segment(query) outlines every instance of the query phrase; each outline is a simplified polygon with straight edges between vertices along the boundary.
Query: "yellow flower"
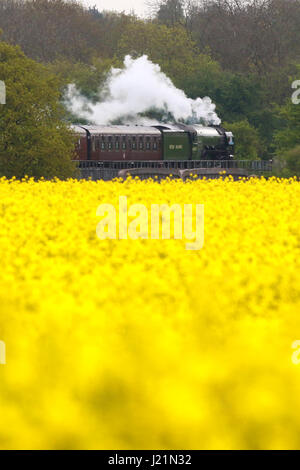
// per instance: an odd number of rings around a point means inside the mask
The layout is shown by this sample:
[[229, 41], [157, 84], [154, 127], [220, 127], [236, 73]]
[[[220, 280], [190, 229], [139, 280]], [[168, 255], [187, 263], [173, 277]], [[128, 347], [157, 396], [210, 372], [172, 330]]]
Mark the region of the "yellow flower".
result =
[[[0, 340], [6, 344], [6, 365], [0, 365], [0, 447], [7, 449], [41, 448], [60, 449], [86, 449], [91, 448], [130, 449], [299, 448], [300, 404], [300, 368], [291, 361], [293, 341], [300, 339], [300, 184], [296, 180], [243, 178], [238, 181], [226, 177], [221, 179], [161, 180], [117, 179], [112, 182], [96, 181], [34, 181], [29, 177], [21, 181], [0, 179], [0, 247], [1, 259], [0, 282]], [[200, 251], [185, 250], [186, 240], [116, 239], [99, 240], [96, 235], [96, 208], [103, 203], [119, 205], [119, 196], [126, 196], [129, 204], [142, 203], [149, 209], [151, 204], [205, 204], [205, 243]]]

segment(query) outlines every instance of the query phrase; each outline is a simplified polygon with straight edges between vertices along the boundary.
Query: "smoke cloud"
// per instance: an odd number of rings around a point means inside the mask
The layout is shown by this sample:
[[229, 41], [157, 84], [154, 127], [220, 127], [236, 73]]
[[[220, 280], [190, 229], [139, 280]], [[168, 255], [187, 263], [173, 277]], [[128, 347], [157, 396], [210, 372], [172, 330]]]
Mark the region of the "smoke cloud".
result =
[[74, 84], [69, 85], [66, 94], [66, 105], [71, 112], [95, 124], [103, 125], [119, 121], [125, 124], [135, 123], [144, 124], [149, 124], [153, 122], [142, 115], [150, 111], [155, 111], [165, 116], [165, 120], [172, 121], [179, 121], [187, 123], [219, 124], [220, 120], [215, 111], [215, 106], [209, 97], [193, 99], [188, 98], [183, 91], [175, 87], [171, 80], [161, 71], [160, 66], [151, 62], [146, 55], [134, 59], [128, 55], [124, 59], [124, 69], [112, 68], [108, 76], [105, 84], [98, 93], [99, 102], [94, 104], [81, 95]]

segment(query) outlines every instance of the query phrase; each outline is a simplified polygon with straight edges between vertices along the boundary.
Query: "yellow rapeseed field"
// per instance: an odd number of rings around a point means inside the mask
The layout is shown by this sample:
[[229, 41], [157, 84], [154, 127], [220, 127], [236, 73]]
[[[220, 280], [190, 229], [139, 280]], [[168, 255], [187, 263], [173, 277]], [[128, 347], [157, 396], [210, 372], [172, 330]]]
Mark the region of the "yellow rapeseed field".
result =
[[[230, 180], [152, 181], [129, 180], [125, 182], [60, 181], [0, 180], [0, 306], [0, 340], [6, 344], [6, 364], [0, 365], [0, 448], [13, 449], [41, 448], [60, 449], [271, 449], [300, 447], [300, 366], [293, 342], [300, 339], [300, 183], [295, 180], [253, 179], [234, 182]], [[202, 250], [185, 250], [185, 240], [101, 240], [96, 236], [97, 208], [101, 203], [110, 203], [118, 207], [119, 196], [127, 196], [129, 203], [205, 204], [205, 241]]]

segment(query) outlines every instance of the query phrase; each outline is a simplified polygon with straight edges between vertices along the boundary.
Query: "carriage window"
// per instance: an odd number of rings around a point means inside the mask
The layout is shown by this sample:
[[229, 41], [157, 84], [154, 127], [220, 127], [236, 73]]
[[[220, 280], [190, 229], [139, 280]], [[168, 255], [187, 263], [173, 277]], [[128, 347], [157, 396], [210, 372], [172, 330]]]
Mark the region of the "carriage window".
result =
[[92, 151], [95, 152], [95, 136], [92, 136]]
[[150, 137], [147, 137], [146, 144], [146, 150], [150, 150]]
[[119, 138], [117, 137], [115, 140], [115, 150], [119, 150], [120, 146], [119, 142]]
[[101, 144], [101, 150], [105, 150], [105, 141], [104, 137], [102, 137]]
[[136, 150], [137, 146], [136, 145], [136, 139], [137, 138], [133, 137], [132, 142], [132, 149], [135, 150]]
[[101, 137], [97, 136], [95, 138], [95, 146], [96, 150], [99, 150], [100, 148], [100, 138]]
[[157, 142], [156, 138], [154, 138], [153, 145], [153, 150], [157, 150]]
[[139, 140], [139, 148], [141, 151], [144, 147], [143, 139], [141, 137]]
[[112, 136], [108, 137], [108, 150], [112, 150], [112, 137], [110, 137]]
[[122, 141], [122, 149], [125, 150], [126, 148], [126, 143], [125, 136]]

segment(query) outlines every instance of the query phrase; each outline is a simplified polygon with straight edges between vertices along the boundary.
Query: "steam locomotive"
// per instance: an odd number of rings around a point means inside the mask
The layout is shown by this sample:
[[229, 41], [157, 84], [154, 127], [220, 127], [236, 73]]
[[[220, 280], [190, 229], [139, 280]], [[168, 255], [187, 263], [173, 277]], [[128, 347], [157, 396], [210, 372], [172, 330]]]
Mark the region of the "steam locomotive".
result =
[[184, 160], [232, 160], [234, 153], [234, 138], [232, 132], [228, 132], [222, 126], [215, 126], [187, 125], [179, 123], [175, 125], [164, 124], [152, 126], [142, 126], [138, 125], [128, 126], [119, 125], [99, 126], [73, 125], [72, 129], [78, 138], [76, 148], [75, 159], [82, 161], [127, 161]]

